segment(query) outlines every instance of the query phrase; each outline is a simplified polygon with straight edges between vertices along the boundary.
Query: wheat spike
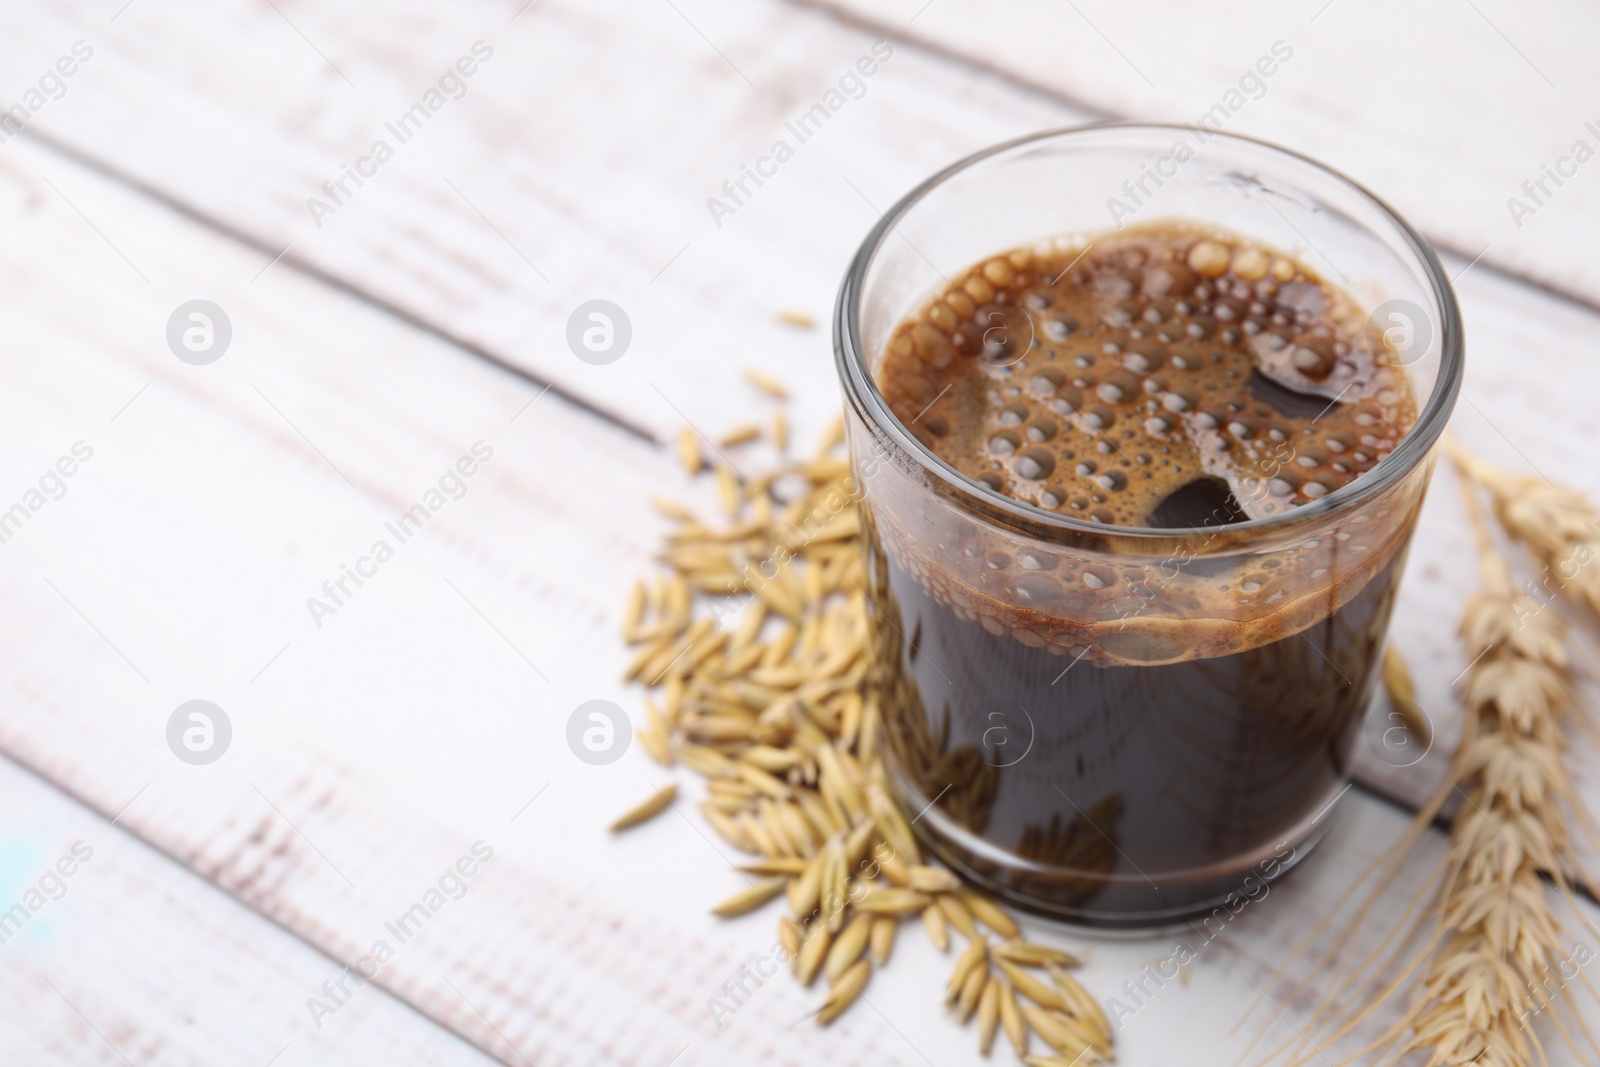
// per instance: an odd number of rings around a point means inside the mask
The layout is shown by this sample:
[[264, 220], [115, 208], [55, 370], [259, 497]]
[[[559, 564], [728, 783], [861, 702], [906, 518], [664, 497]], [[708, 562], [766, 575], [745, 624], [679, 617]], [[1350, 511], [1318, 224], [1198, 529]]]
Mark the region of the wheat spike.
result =
[[1542, 477], [1511, 475], [1451, 443], [1451, 454], [1459, 469], [1490, 493], [1495, 515], [1509, 534], [1528, 545], [1543, 567], [1537, 585], [1547, 595], [1563, 594], [1600, 617], [1600, 526], [1600, 511], [1577, 489], [1552, 483]]
[[[1451, 444], [1479, 553], [1481, 587], [1467, 603], [1460, 629], [1468, 665], [1462, 684], [1468, 718], [1446, 785], [1461, 801], [1451, 826], [1448, 853], [1417, 929], [1424, 935], [1419, 953], [1399, 948], [1387, 962], [1395, 975], [1373, 978], [1354, 1009], [1310, 1035], [1322, 1046], [1348, 1033], [1389, 998], [1406, 991], [1414, 994], [1398, 1023], [1352, 1058], [1382, 1053], [1387, 1064], [1417, 1052], [1428, 1065], [1522, 1067], [1545, 1063], [1545, 1052], [1526, 1018], [1547, 1011], [1577, 1051], [1544, 981], [1560, 966], [1565, 948], [1545, 877], [1570, 901], [1577, 869], [1568, 817], [1582, 808], [1565, 763], [1562, 727], [1576, 699], [1567, 671], [1564, 625], [1557, 614], [1513, 587], [1509, 565], [1494, 546], [1479, 504], [1479, 486], [1488, 490], [1506, 530], [1544, 557], [1582, 526], [1572, 497], [1504, 475]], [[1443, 789], [1417, 818], [1424, 827], [1446, 795]], [[1292, 1064], [1310, 1064], [1317, 1054], [1301, 1052], [1289, 1058]], [[1536, 516], [1544, 531], [1529, 528]]]
[[[1456, 765], [1456, 788], [1465, 800], [1452, 826], [1450, 853], [1437, 913], [1439, 948], [1422, 978], [1428, 998], [1413, 1014], [1411, 1035], [1400, 1051], [1431, 1050], [1434, 1062], [1455, 1063], [1481, 1058], [1519, 1067], [1541, 1057], [1534, 1037], [1521, 1023], [1522, 1014], [1543, 1008], [1540, 981], [1561, 959], [1559, 928], [1539, 876], [1548, 875], [1561, 887], [1575, 866], [1564, 807], [1577, 801], [1563, 758], [1560, 721], [1572, 706], [1561, 620], [1512, 587], [1509, 570], [1483, 528], [1472, 486], [1463, 484], [1479, 541], [1482, 588], [1468, 603], [1461, 629], [1470, 663], [1465, 684], [1470, 722]], [[1515, 503], [1503, 504], [1496, 494], [1497, 515], [1518, 514]], [[1461, 468], [1479, 481], [1473, 460], [1458, 461]], [[1525, 639], [1512, 639], [1519, 628], [1535, 631]]]

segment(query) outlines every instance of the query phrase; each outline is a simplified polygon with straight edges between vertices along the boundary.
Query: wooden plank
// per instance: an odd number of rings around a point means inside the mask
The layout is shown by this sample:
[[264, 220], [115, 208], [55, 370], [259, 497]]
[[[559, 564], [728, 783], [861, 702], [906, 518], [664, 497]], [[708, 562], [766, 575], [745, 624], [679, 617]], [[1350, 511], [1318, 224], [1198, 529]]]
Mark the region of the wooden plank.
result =
[[[249, 253], [83, 171], [26, 147], [12, 156], [11, 225], [0, 237], [0, 268], [18, 309], [7, 322], [0, 483], [23, 488], [80, 437], [96, 448], [66, 493], [0, 548], [6, 658], [0, 678], [11, 712], [0, 725], [0, 746], [131, 830], [234, 897], [336, 958], [356, 964], [382, 940], [395, 950], [373, 981], [504, 1062], [611, 1062], [655, 1067], [690, 1047], [699, 1064], [826, 1058], [871, 1063], [972, 1063], [972, 1043], [936, 1007], [942, 962], [912, 936], [865, 1010], [825, 1032], [795, 1026], [817, 996], [774, 982], [719, 1032], [706, 1004], [773, 940], [770, 915], [722, 924], [705, 909], [739, 884], [694, 817], [667, 817], [617, 842], [602, 827], [664, 776], [636, 751], [607, 768], [577, 762], [562, 739], [570, 710], [596, 696], [632, 703], [616, 677], [615, 609], [627, 577], [646, 564], [656, 528], [640, 501], [673, 482], [669, 460], [640, 442], [322, 287], [286, 274], [251, 285]], [[1230, 1019], [1283, 956], [1283, 929], [1267, 927], [1201, 964], [1202, 980], [1127, 1036], [1127, 1054], [1149, 1063], [1185, 1053], [1179, 1021]], [[480, 436], [496, 448], [461, 500], [452, 502], [318, 629], [303, 605]], [[235, 346], [213, 366], [189, 367], [166, 350], [159, 328], [201, 277], [235, 323]], [[235, 725], [231, 749], [211, 766], [185, 766], [168, 751], [164, 728], [178, 703], [199, 697], [219, 703]], [[1321, 860], [1335, 873], [1300, 879], [1282, 920], [1296, 926], [1346, 894], [1341, 877], [1402, 820], [1357, 800], [1380, 819]], [[495, 850], [465, 891], [402, 943], [390, 930], [477, 841]], [[1090, 985], [1112, 991], [1149, 959], [1148, 942], [1098, 947]], [[110, 239], [143, 251], [141, 283], [84, 220], [117, 220]], [[75, 314], [92, 293], [96, 315]]]
[[[797, 333], [770, 320], [774, 306], [793, 304], [823, 316], [837, 272], [872, 211], [855, 218], [847, 178], [878, 207], [934, 166], [985, 140], [1073, 118], [1053, 105], [902, 48], [860, 100], [719, 231], [681, 230], [693, 250], [646, 288], [682, 284], [662, 307], [661, 347], [644, 362], [586, 367], [562, 348], [563, 308], [659, 268], [638, 258], [645, 237], [671, 230], [709, 188], [707, 159], [727, 173], [767, 141], [804, 92], [797, 56], [845, 59], [870, 47], [871, 37], [775, 4], [690, 14], [739, 68], [719, 59], [685, 21], [662, 9], [623, 23], [619, 7], [535, 7], [538, 41], [519, 20], [500, 35], [503, 65], [486, 64], [461, 105], [482, 110], [454, 126], [430, 127], [431, 141], [391, 165], [324, 229], [290, 254], [554, 380], [595, 404], [666, 434], [687, 418], [702, 426], [751, 401], [735, 382], [738, 365], [759, 362], [797, 388], [799, 422], [812, 427], [837, 403], [822, 332]], [[291, 222], [276, 222], [361, 142], [350, 129], [381, 128], [385, 110], [374, 94], [399, 102], [431, 73], [445, 41], [465, 41], [489, 22], [483, 9], [409, 9], [381, 41], [336, 15], [306, 30], [368, 89], [355, 93], [273, 12], [220, 5], [201, 12], [141, 11], [137, 34], [108, 37], [67, 97], [42, 114], [35, 126], [81, 145], [194, 207], [245, 228], [269, 250], [295, 236]], [[438, 164], [459, 159], [505, 188], [494, 200], [545, 214], [548, 202], [596, 188], [599, 174], [626, 175], [649, 190], [591, 196], [597, 210], [564, 218], [560, 225], [613, 234], [557, 243], [584, 258], [579, 287], [552, 305], [532, 271], [463, 204], [439, 200]], [[1585, 367], [1594, 343], [1587, 317], [1538, 299], [1538, 328], [1499, 312], [1492, 301], [1518, 298], [1516, 286], [1477, 286], [1481, 268], [1466, 274], [1462, 293], [1473, 328], [1472, 360], [1515, 369], [1527, 345], [1552, 355], [1551, 381]], [[527, 104], [560, 80], [600, 88], [592, 123], [570, 123]], [[1413, 579], [1407, 603], [1426, 603], [1427, 631], [1404, 639], [1428, 656], [1452, 646], [1435, 620], [1453, 617], [1469, 586], [1459, 581], [1442, 601], [1428, 598]], [[86, 8], [25, 20], [13, 55], [38, 56], [81, 28]], [[643, 67], [645, 53], [687, 98], [717, 102], [707, 117], [633, 89], [626, 72]], [[784, 102], [736, 107], [750, 92], [737, 73], [745, 68], [786, 77]], [[1449, 706], [1448, 682], [1460, 669], [1441, 665], [1425, 681], [1431, 706]], [[248, 63], [218, 57], [207, 42], [229, 36], [246, 39]], [[1453, 555], [1428, 561], [1449, 577], [1472, 573], [1457, 536]], [[314, 105], [325, 109], [366, 108], [346, 122], [299, 123]], [[152, 32], [186, 61], [158, 64], [143, 43]], [[1511, 416], [1511, 439], [1561, 423]], [[511, 334], [545, 338], [537, 352], [498, 342]], [[180, 150], [185, 140], [219, 147], [196, 162]], [[260, 86], [270, 86], [272, 110], [246, 108]], [[1461, 515], [1447, 510], [1435, 524], [1452, 537]], [[456, 250], [424, 260], [415, 238], [425, 231], [427, 248]], [[1493, 448], [1502, 437], [1486, 422], [1477, 429]], [[494, 150], [472, 144], [493, 123]], [[525, 246], [523, 231], [506, 229], [514, 245]], [[639, 161], [633, 145], [657, 145]]]
[[378, 989], [360, 991], [318, 1029], [304, 1005], [340, 967], [292, 935], [268, 923], [9, 761], [0, 760], [0, 805], [9, 814], [0, 842], [0, 897], [6, 910], [27, 899], [32, 910], [25, 922], [6, 921], [0, 960], [0, 1060], [17, 1064], [103, 1065], [112, 1064], [390, 1065], [487, 1064], [489, 1059]]
[[[639, 505], [675, 477], [665, 457], [546, 397], [514, 419], [536, 391], [292, 274], [254, 276], [262, 260], [19, 140], [6, 147], [6, 205], [15, 224], [0, 234], [0, 264], [17, 308], [6, 324], [3, 479], [20, 492], [75, 439], [95, 440], [97, 453], [68, 491], [0, 550], [0, 584], [12, 609], [0, 632], [17, 654], [0, 676], [17, 712], [0, 725], [0, 744], [110, 813], [138, 796], [121, 821], [243, 900], [341, 958], [355, 959], [476, 839], [497, 848], [481, 882], [398, 958], [381, 983], [511, 1063], [531, 1058], [663, 1063], [689, 1043], [704, 1063], [743, 1061], [778, 1050], [798, 1061], [807, 1049], [874, 1062], [921, 1062], [882, 1021], [858, 1011], [834, 1034], [785, 1029], [812, 1001], [779, 984], [721, 1037], [709, 1034], [704, 999], [771, 941], [767, 919], [716, 925], [701, 910], [737, 882], [691, 855], [708, 847], [690, 822], [664, 820], [624, 846], [599, 833], [611, 814], [646, 792], [652, 771], [633, 754], [612, 768], [585, 768], [563, 750], [564, 718], [583, 699], [628, 696], [600, 682], [621, 665], [612, 630], [625, 578], [646, 563], [656, 529]], [[1492, 447], [1495, 427], [1535, 450], [1559, 440], [1559, 422], [1510, 383], [1529, 345], [1548, 351], [1578, 389], [1592, 372], [1595, 328], [1589, 317], [1474, 271], [1464, 282], [1475, 337], [1473, 394], [1494, 422], [1463, 433]], [[480, 476], [319, 630], [304, 605], [480, 437], [498, 449]], [[161, 331], [173, 306], [202, 292], [226, 306], [237, 327], [234, 353], [208, 369], [183, 366], [164, 349]], [[210, 769], [183, 767], [167, 752], [161, 731], [176, 704], [201, 695], [233, 713], [237, 747]], [[918, 988], [884, 985], [886, 1015], [946, 1062], [970, 1062], [971, 1051]], [[1459, 522], [1440, 493], [1429, 516], [1444, 532], [1435, 555], [1439, 605], [1465, 594]], [[1243, 987], [1220, 965], [1196, 1001], [1198, 1020], [1222, 1018], [1242, 1002]], [[1109, 989], [1137, 971], [1147, 946], [1106, 948], [1092, 982]], [[1439, 695], [1460, 665], [1443, 662], [1426, 683]], [[688, 334], [672, 350], [686, 365], [701, 349]], [[898, 965], [912, 971], [939, 969], [913, 950]], [[1321, 894], [1341, 887], [1321, 877], [1304, 883]], [[1415, 623], [1437, 637], [1438, 613]]]
[[[1443, 0], [1393, 6], [1376, 0], [1320, 0], [1291, 7], [1268, 3], [1055, 4], [1045, 0], [822, 0], [816, 6], [845, 14], [874, 31], [907, 36], [1114, 117], [1193, 124], [1209, 112], [1221, 127], [1275, 141], [1330, 163], [1371, 187], [1443, 247], [1530, 279], [1592, 305], [1600, 305], [1600, 268], [1573, 234], [1600, 230], [1600, 182], [1590, 164], [1600, 151], [1599, 74], [1587, 47], [1600, 30], [1600, 15], [1592, 6], [1569, 2], [1528, 10], [1502, 3], [1457, 4]], [[1271, 55], [1275, 42], [1288, 57], [1280, 64]]]
[[[796, 389], [798, 424], [815, 429], [838, 408], [827, 333], [780, 324], [775, 313], [794, 307], [825, 323], [844, 266], [879, 212], [932, 170], [997, 138], [1081, 119], [1082, 113], [1016, 92], [911, 49], [899, 49], [823, 131], [802, 144], [783, 125], [821, 99], [871, 48], [874, 37], [772, 0], [736, 6], [540, 3], [504, 2], [449, 6], [396, 0], [376, 15], [369, 7], [228, 2], [212, 5], [135, 4], [113, 24], [86, 2], [33, 13], [0, 48], [0, 72], [22, 85], [80, 37], [95, 49], [62, 98], [40, 111], [29, 127], [259, 242], [251, 274], [288, 246], [281, 265], [301, 262], [658, 434], [716, 417], [731, 401], [725, 384], [745, 365], [763, 366]], [[633, 343], [617, 364], [590, 367], [565, 342], [568, 318], [581, 303], [598, 297], [618, 303], [632, 321]], [[494, 53], [421, 134], [403, 143], [387, 129], [479, 40]], [[796, 154], [731, 216], [714, 221], [706, 202], [783, 138]], [[383, 138], [396, 153], [332, 215], [313, 220], [306, 203]]]
[[[758, 362], [798, 380], [804, 419], [834, 404], [825, 338], [776, 324], [773, 311], [791, 305], [823, 318], [844, 263], [876, 213], [927, 173], [986, 142], [1112, 112], [1188, 121], [1210, 105], [1280, 35], [1300, 52], [1229, 124], [1324, 157], [1370, 184], [1446, 245], [1594, 302], [1596, 270], [1567, 234], [1593, 227], [1597, 186], [1579, 173], [1518, 227], [1504, 202], [1583, 135], [1594, 75], [1577, 50], [1594, 15], [1573, 5], [1543, 22], [1485, 8], [1494, 25], [1458, 5], [1429, 4], [1373, 14], [1370, 0], [1341, 1], [1311, 22], [1260, 5], [1226, 18], [1171, 7], [1151, 21], [1112, 10], [1082, 9], [1161, 89], [1152, 89], [1075, 11], [938, 1], [908, 23], [921, 0], [863, 0], [847, 8], [881, 26], [865, 33], [773, 2], [693, 7], [536, 4], [514, 21], [521, 2], [437, 9], [414, 1], [386, 5], [383, 19], [324, 5], [313, 11], [225, 2], [198, 10], [138, 4], [112, 24], [87, 3], [30, 13], [0, 50], [0, 71], [24, 88], [79, 38], [96, 52], [30, 126], [259, 241], [263, 266], [278, 254], [351, 284], [430, 325], [551, 380], [604, 410], [659, 433], [726, 403], [716, 384], [741, 363]], [[787, 133], [783, 124], [816, 101], [880, 33], [917, 35], [1055, 93], [1049, 98], [906, 47], [744, 207], [715, 224], [705, 202]], [[479, 39], [499, 51], [453, 100], [319, 228], [306, 203], [388, 134], [386, 128]], [[607, 294], [637, 321], [635, 355], [610, 368], [583, 366], [565, 347], [566, 320], [580, 302]], [[1564, 90], [1554, 93], [1493, 28], [1502, 27]], [[544, 106], [566, 86], [578, 87], [582, 111]], [[1347, 76], [1382, 58], [1383, 79]], [[677, 338], [694, 338], [694, 356], [683, 357]]]
[[[1600, 315], [1488, 272], [1466, 271], [1455, 264], [1469, 348], [1467, 377], [1451, 432], [1471, 449], [1510, 470], [1541, 474], [1600, 499], [1600, 474], [1584, 458], [1600, 429], [1595, 415], [1573, 399], [1596, 385], [1596, 360], [1600, 355]], [[1470, 529], [1451, 467], [1442, 461], [1420, 524], [1390, 632], [1411, 660], [1422, 703], [1442, 731], [1438, 743], [1425, 761], [1411, 768], [1409, 756], [1380, 755], [1375, 733], [1384, 727], [1381, 708], [1368, 727], [1374, 744], [1362, 752], [1361, 777], [1393, 795], [1415, 803], [1428, 793], [1442, 774], [1459, 727], [1457, 687], [1465, 664], [1455, 630], [1468, 597], [1478, 585], [1477, 566]], [[1585, 707], [1598, 706], [1600, 687], [1591, 664], [1600, 662], [1594, 621], [1556, 602], [1555, 606], [1571, 623], [1576, 682]], [[1578, 782], [1592, 810], [1600, 810], [1600, 786], [1592, 745], [1577, 744], [1573, 757], [1579, 761]], [[1519, 582], [1536, 591], [1536, 570], [1522, 562], [1515, 570]]]
[[[499, 854], [470, 895], [403, 948], [378, 982], [509, 1062], [521, 1054], [553, 1059], [611, 1047], [618, 1062], [666, 1062], [675, 1025], [651, 1025], [650, 993], [722, 962], [592, 899], [580, 852], [545, 852], [571, 806], [602, 813], [617, 799], [564, 749], [564, 719], [581, 700], [620, 690], [599, 680], [592, 657], [612, 647], [607, 617], [647, 547], [652, 521], [614, 522], [619, 499], [638, 505], [647, 472], [658, 486], [668, 463], [640, 444], [515, 380], [290, 274], [250, 283], [255, 257], [81, 171], [49, 164], [7, 177], [6, 277], [20, 311], [7, 319], [4, 481], [22, 490], [79, 438], [95, 450], [61, 498], [4, 544], [0, 581], [7, 593], [5, 689], [11, 698], [0, 745], [89, 802], [184, 864], [335, 957], [356, 962], [480, 838]], [[482, 438], [498, 450], [467, 491], [319, 630], [304, 605]], [[189, 367], [167, 350], [161, 329], [198, 278], [232, 314], [234, 347], [212, 367]], [[177, 704], [202, 695], [228, 710], [236, 736], [222, 763], [184, 766], [168, 750], [164, 727]], [[607, 1003], [630, 1003], [641, 1015], [631, 1032], [595, 1026]], [[88, 219], [106, 220], [110, 239], [138, 254], [147, 285], [99, 238]], [[39, 153], [19, 145], [9, 161], [40, 166]], [[589, 822], [589, 851], [611, 847]], [[75, 312], [93, 294], [95, 316]]]

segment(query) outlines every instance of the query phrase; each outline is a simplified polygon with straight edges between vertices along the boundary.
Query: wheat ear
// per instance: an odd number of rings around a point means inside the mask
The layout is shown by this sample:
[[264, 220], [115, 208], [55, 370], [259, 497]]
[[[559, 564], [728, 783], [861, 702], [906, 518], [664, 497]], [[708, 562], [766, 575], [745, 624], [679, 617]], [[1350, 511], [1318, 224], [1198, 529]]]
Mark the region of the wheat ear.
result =
[[[1424, 913], [1384, 954], [1388, 957], [1351, 1006], [1334, 1004], [1355, 977], [1352, 973], [1319, 1009], [1312, 1026], [1323, 1045], [1347, 1035], [1393, 998], [1411, 991], [1408, 1007], [1391, 1027], [1343, 1062], [1396, 1062], [1413, 1053], [1424, 1053], [1429, 1066], [1477, 1064], [1487, 1067], [1527, 1067], [1545, 1058], [1529, 1020], [1546, 1013], [1574, 1052], [1578, 1046], [1556, 1006], [1565, 984], [1556, 977], [1563, 958], [1562, 933], [1545, 879], [1572, 901], [1571, 873], [1577, 869], [1568, 820], [1581, 806], [1564, 760], [1563, 722], [1574, 705], [1562, 619], [1513, 587], [1507, 562], [1495, 547], [1480, 506], [1475, 461], [1456, 448], [1457, 468], [1477, 547], [1482, 584], [1464, 610], [1460, 632], [1469, 664], [1463, 676], [1467, 721], [1443, 791], [1459, 798], [1447, 852]], [[1437, 813], [1438, 793], [1411, 828], [1410, 839]], [[1323, 1058], [1315, 1048], [1290, 1056], [1296, 1065]], [[1289, 1051], [1297, 1042], [1286, 1042], [1271, 1058]], [[1317, 1028], [1317, 1020], [1339, 1020]]]

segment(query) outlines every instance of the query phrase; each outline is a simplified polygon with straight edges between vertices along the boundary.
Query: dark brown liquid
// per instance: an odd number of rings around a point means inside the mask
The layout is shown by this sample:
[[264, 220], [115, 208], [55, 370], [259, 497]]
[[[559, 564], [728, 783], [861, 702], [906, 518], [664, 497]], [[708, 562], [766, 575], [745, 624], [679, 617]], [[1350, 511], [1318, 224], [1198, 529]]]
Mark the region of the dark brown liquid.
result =
[[[1348, 777], [1350, 751], [1368, 703], [1415, 502], [1364, 511], [1322, 537], [1278, 553], [1187, 554], [1158, 564], [1014, 539], [932, 508], [921, 514], [867, 494], [876, 651], [890, 757], [909, 808], [932, 806], [919, 828], [951, 862], [1039, 907], [1114, 926], [1180, 915], [1223, 898], [1264, 862], [1281, 869]], [[976, 482], [1032, 506], [1112, 527], [1213, 528], [1289, 512], [1360, 478], [1393, 449], [1417, 417], [1407, 383], [1352, 300], [1300, 264], [1225, 237], [1172, 226], [1099, 238], [1081, 255], [1071, 248], [1012, 252], [974, 266], [894, 331], [877, 376], [894, 413], [929, 449]]]
[[[921, 795], [907, 801], [917, 811], [929, 803], [970, 834], [1054, 872], [994, 862], [948, 838], [935, 846], [960, 867], [1042, 904], [1114, 925], [1116, 914], [1182, 913], [1236, 891], [1265, 855], [1283, 860], [1297, 827], [1332, 800], [1348, 774], [1350, 754], [1365, 711], [1394, 595], [1395, 560], [1340, 609], [1302, 632], [1235, 654], [1149, 666], [1106, 666], [1051, 654], [956, 616], [883, 552], [873, 552], [874, 602], [883, 610], [876, 634], [887, 742], [896, 765]], [[1238, 865], [1208, 869], [1240, 856]]]

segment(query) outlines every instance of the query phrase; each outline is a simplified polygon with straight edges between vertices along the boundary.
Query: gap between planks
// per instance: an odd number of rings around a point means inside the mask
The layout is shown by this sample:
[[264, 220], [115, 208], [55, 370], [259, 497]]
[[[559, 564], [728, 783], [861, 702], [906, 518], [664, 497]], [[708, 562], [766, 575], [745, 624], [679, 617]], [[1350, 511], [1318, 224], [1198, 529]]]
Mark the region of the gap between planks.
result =
[[[614, 412], [602, 408], [487, 349], [455, 335], [450, 330], [366, 290], [336, 274], [290, 254], [275, 251], [266, 242], [76, 146], [30, 128], [21, 133], [45, 149], [142, 196], [207, 229], [269, 257], [278, 256], [276, 262], [491, 365], [512, 376], [544, 388], [577, 409], [622, 432], [661, 448], [666, 446], [652, 431]], [[1033, 95], [1096, 114], [1107, 114], [1063, 93], [1035, 84], [935, 44], [897, 36], [896, 40], [965, 67], [996, 76]], [[888, 29], [822, 0], [786, 0], [790, 4], [822, 14], [848, 26], [888, 33]], [[1412, 815], [1418, 807], [1383, 787], [1356, 775], [1351, 781], [1364, 794]], [[1591, 308], [1586, 302], [1491, 266], [1493, 272], [1525, 286]], [[3, 755], [87, 807], [85, 799], [4, 751]], [[1600, 895], [1582, 885], [1583, 895], [1600, 906]], [[161, 852], [160, 847], [140, 836], [140, 840]], [[1449, 824], [1435, 820], [1436, 830]], [[181, 865], [181, 859], [162, 852]], [[294, 933], [269, 918], [279, 928]]]
[[[492, 350], [455, 334], [446, 326], [400, 306], [331, 271], [271, 245], [252, 234], [67, 141], [29, 127], [23, 135], [49, 151], [274, 261], [508, 374], [555, 394], [569, 405], [622, 432], [660, 448], [665, 445], [654, 432], [622, 415], [593, 403], [557, 383], [525, 369]], [[890, 37], [895, 42], [1004, 83], [1027, 95], [1110, 120], [1124, 118], [1075, 96], [930, 40], [837, 6], [829, 0], [785, 0], [790, 6], [809, 11], [848, 27]], [[334, 963], [344, 962], [271, 916], [256, 910], [243, 898], [191, 869], [181, 858], [131, 829], [119, 827], [122, 831]], [[1600, 304], [1490, 263], [1480, 263], [1481, 268], [1519, 285], [1592, 312], [1600, 312]], [[0, 748], [0, 756], [103, 819], [112, 819], [79, 793], [11, 753]], [[1407, 814], [1414, 814], [1418, 806], [1376, 783], [1355, 776], [1352, 784], [1361, 794]], [[434, 1025], [455, 1032], [394, 990], [375, 982], [385, 993]], [[1587, 899], [1600, 906], [1600, 894], [1584, 883], [1576, 888]], [[1448, 243], [1431, 240], [1438, 248], [1464, 259], [1470, 258]], [[1442, 816], [1434, 820], [1433, 830], [1448, 830], [1448, 820]]]
[[[1031, 97], [1099, 116], [1101, 121], [1138, 121], [1138, 117], [1106, 110], [1103, 106], [996, 65], [982, 58], [963, 52], [925, 36], [909, 34], [902, 28], [852, 11], [830, 0], [783, 0], [790, 6], [817, 13], [855, 30], [888, 37], [897, 44], [932, 55], [952, 64], [998, 80]], [[1461, 249], [1451, 242], [1424, 235], [1432, 247], [1512, 282], [1600, 315], [1600, 301], [1579, 292], [1566, 290], [1493, 263], [1475, 258], [1484, 255]]]
[[[105, 821], [107, 829], [114, 830], [147, 848], [208, 889], [230, 899], [247, 913], [308, 948], [337, 968], [347, 968], [350, 961], [342, 960], [320, 944], [274, 916], [258, 909], [238, 893], [208, 878], [178, 855], [151, 838], [115, 821], [122, 813], [112, 813], [100, 808], [87, 797], [16, 754], [7, 747], [0, 744], [0, 759], [55, 792], [94, 817]], [[458, 1039], [492, 1059], [511, 1067], [517, 1067], [517, 1060], [499, 1056], [460, 1030], [447, 1024], [375, 976], [365, 982], [429, 1025]]]
[[60, 139], [28, 127], [20, 134], [47, 150], [171, 210], [178, 215], [270, 258], [269, 266], [279, 264], [331, 288], [526, 382], [539, 386], [573, 406], [634, 437], [662, 448], [663, 442], [648, 429], [619, 414], [592, 403], [554, 381], [546, 379], [484, 347], [452, 333], [447, 327], [433, 322], [289, 252], [287, 248], [277, 249], [257, 237], [104, 160]]

